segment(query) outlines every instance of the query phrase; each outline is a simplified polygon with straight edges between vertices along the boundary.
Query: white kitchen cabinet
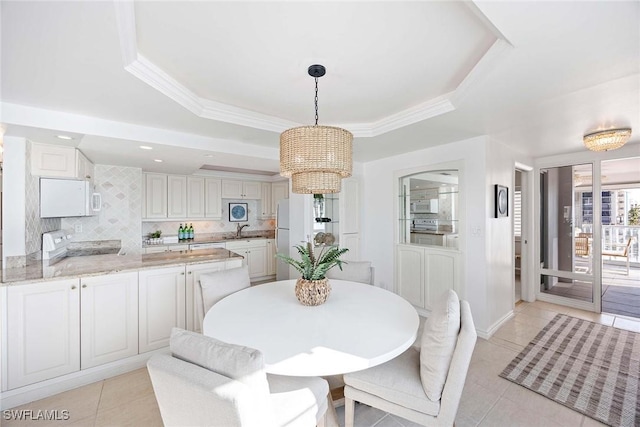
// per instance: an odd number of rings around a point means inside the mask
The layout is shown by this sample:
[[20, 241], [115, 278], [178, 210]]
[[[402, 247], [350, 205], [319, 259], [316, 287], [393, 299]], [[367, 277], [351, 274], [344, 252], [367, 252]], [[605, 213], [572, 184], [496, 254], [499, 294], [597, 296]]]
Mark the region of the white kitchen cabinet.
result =
[[270, 183], [262, 182], [261, 207], [261, 218], [275, 218], [277, 209], [278, 202], [288, 198], [288, 182], [280, 182]]
[[70, 373], [80, 370], [80, 296], [79, 279], [57, 280], [17, 286], [8, 286], [7, 291], [7, 323], [6, 327], [8, 360], [7, 373], [7, 388], [12, 389]]
[[185, 328], [186, 320], [185, 288], [186, 284], [184, 266], [172, 267], [148, 270], [143, 270], [138, 273], [138, 310], [139, 323], [138, 352], [142, 353], [168, 346], [171, 333], [173, 327]]
[[67, 178], [92, 180], [94, 167], [90, 160], [79, 150], [73, 147], [61, 146], [31, 142], [31, 174], [35, 176]]
[[272, 195], [272, 183], [263, 182], [261, 185], [261, 191], [260, 218], [271, 218], [275, 215], [273, 210]]
[[94, 164], [80, 151], [76, 149], [76, 164], [77, 174], [78, 178], [79, 178], [93, 182], [94, 178], [94, 174], [95, 168]]
[[200, 332], [201, 327], [200, 322], [204, 315], [202, 299], [199, 284], [200, 275], [203, 274], [242, 266], [242, 259], [235, 259], [233, 260], [187, 265], [186, 270], [186, 329], [193, 331]]
[[187, 218], [205, 218], [205, 179], [202, 177], [195, 177], [189, 176], [187, 179]]
[[256, 181], [223, 180], [221, 182], [221, 188], [222, 198], [233, 199], [261, 199], [262, 188], [260, 182]]
[[275, 275], [276, 273], [277, 261], [275, 257], [276, 253], [276, 248], [275, 239], [267, 239], [266, 242], [266, 275]]
[[415, 306], [423, 309], [430, 310], [434, 302], [445, 290], [452, 289], [459, 293], [459, 281], [460, 259], [459, 252], [427, 247], [420, 247], [408, 245], [398, 245], [396, 261], [396, 292]]
[[167, 175], [167, 201], [168, 205], [167, 210], [167, 218], [187, 218], [187, 176], [171, 175]]
[[165, 218], [167, 217], [167, 175], [163, 174], [149, 173], [144, 173], [144, 202], [143, 217], [148, 219]]
[[137, 271], [99, 276], [81, 278], [81, 338], [80, 342], [81, 370], [121, 359], [138, 354], [138, 276]]
[[288, 181], [283, 181], [281, 182], [275, 182], [271, 184], [272, 196], [271, 201], [272, 205], [271, 207], [271, 211], [275, 217], [277, 210], [277, 205], [279, 201], [289, 198], [289, 185]]
[[424, 249], [411, 246], [398, 246], [396, 263], [397, 269], [397, 293], [408, 301], [413, 305], [424, 309]]
[[251, 279], [267, 276], [267, 246], [266, 239], [258, 239], [256, 240], [248, 240], [227, 242], [226, 247], [229, 250], [243, 256], [245, 265], [248, 265], [249, 273]]
[[215, 219], [222, 219], [221, 187], [221, 180], [216, 178], [205, 178], [205, 217]]

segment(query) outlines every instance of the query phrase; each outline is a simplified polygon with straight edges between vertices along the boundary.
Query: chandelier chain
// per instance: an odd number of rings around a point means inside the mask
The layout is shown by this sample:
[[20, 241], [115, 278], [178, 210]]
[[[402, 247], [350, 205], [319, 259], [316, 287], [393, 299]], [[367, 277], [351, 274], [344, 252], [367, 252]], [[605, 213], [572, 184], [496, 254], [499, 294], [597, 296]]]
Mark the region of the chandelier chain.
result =
[[315, 124], [317, 127], [318, 123], [318, 77], [315, 77], [315, 96], [314, 100], [315, 104]]

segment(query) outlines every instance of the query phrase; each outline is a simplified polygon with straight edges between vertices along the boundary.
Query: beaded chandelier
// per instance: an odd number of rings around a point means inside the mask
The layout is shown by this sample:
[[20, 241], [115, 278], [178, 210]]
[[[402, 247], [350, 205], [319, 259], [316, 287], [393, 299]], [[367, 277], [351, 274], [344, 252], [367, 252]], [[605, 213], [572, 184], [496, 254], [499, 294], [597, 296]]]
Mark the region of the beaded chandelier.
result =
[[620, 129], [614, 129], [595, 132], [585, 135], [583, 139], [584, 144], [589, 150], [596, 151], [606, 151], [616, 149], [622, 147], [627, 142], [631, 135], [631, 128], [622, 128]]

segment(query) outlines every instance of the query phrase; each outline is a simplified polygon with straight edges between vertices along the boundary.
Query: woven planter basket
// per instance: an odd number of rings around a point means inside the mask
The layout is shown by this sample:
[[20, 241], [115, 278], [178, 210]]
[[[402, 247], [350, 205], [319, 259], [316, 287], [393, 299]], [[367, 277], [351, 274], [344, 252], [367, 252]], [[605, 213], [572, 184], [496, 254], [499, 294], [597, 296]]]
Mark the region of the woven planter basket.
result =
[[295, 293], [298, 300], [304, 305], [311, 306], [315, 306], [323, 304], [327, 299], [331, 291], [331, 287], [327, 278], [320, 280], [312, 281], [306, 280], [302, 278], [298, 278], [295, 288]]

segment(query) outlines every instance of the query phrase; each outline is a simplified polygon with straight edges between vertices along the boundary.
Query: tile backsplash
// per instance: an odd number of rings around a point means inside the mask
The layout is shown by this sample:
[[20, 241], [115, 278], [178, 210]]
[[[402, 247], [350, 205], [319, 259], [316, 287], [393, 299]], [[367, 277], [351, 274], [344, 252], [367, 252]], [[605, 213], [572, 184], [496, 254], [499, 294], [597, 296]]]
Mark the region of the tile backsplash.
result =
[[96, 191], [102, 194], [102, 209], [97, 216], [66, 218], [62, 218], [62, 228], [74, 229], [77, 225], [83, 230], [76, 233], [76, 241], [115, 240], [121, 240], [122, 248], [128, 253], [141, 253], [141, 246], [142, 184], [142, 169], [118, 166], [95, 165], [95, 182]]

